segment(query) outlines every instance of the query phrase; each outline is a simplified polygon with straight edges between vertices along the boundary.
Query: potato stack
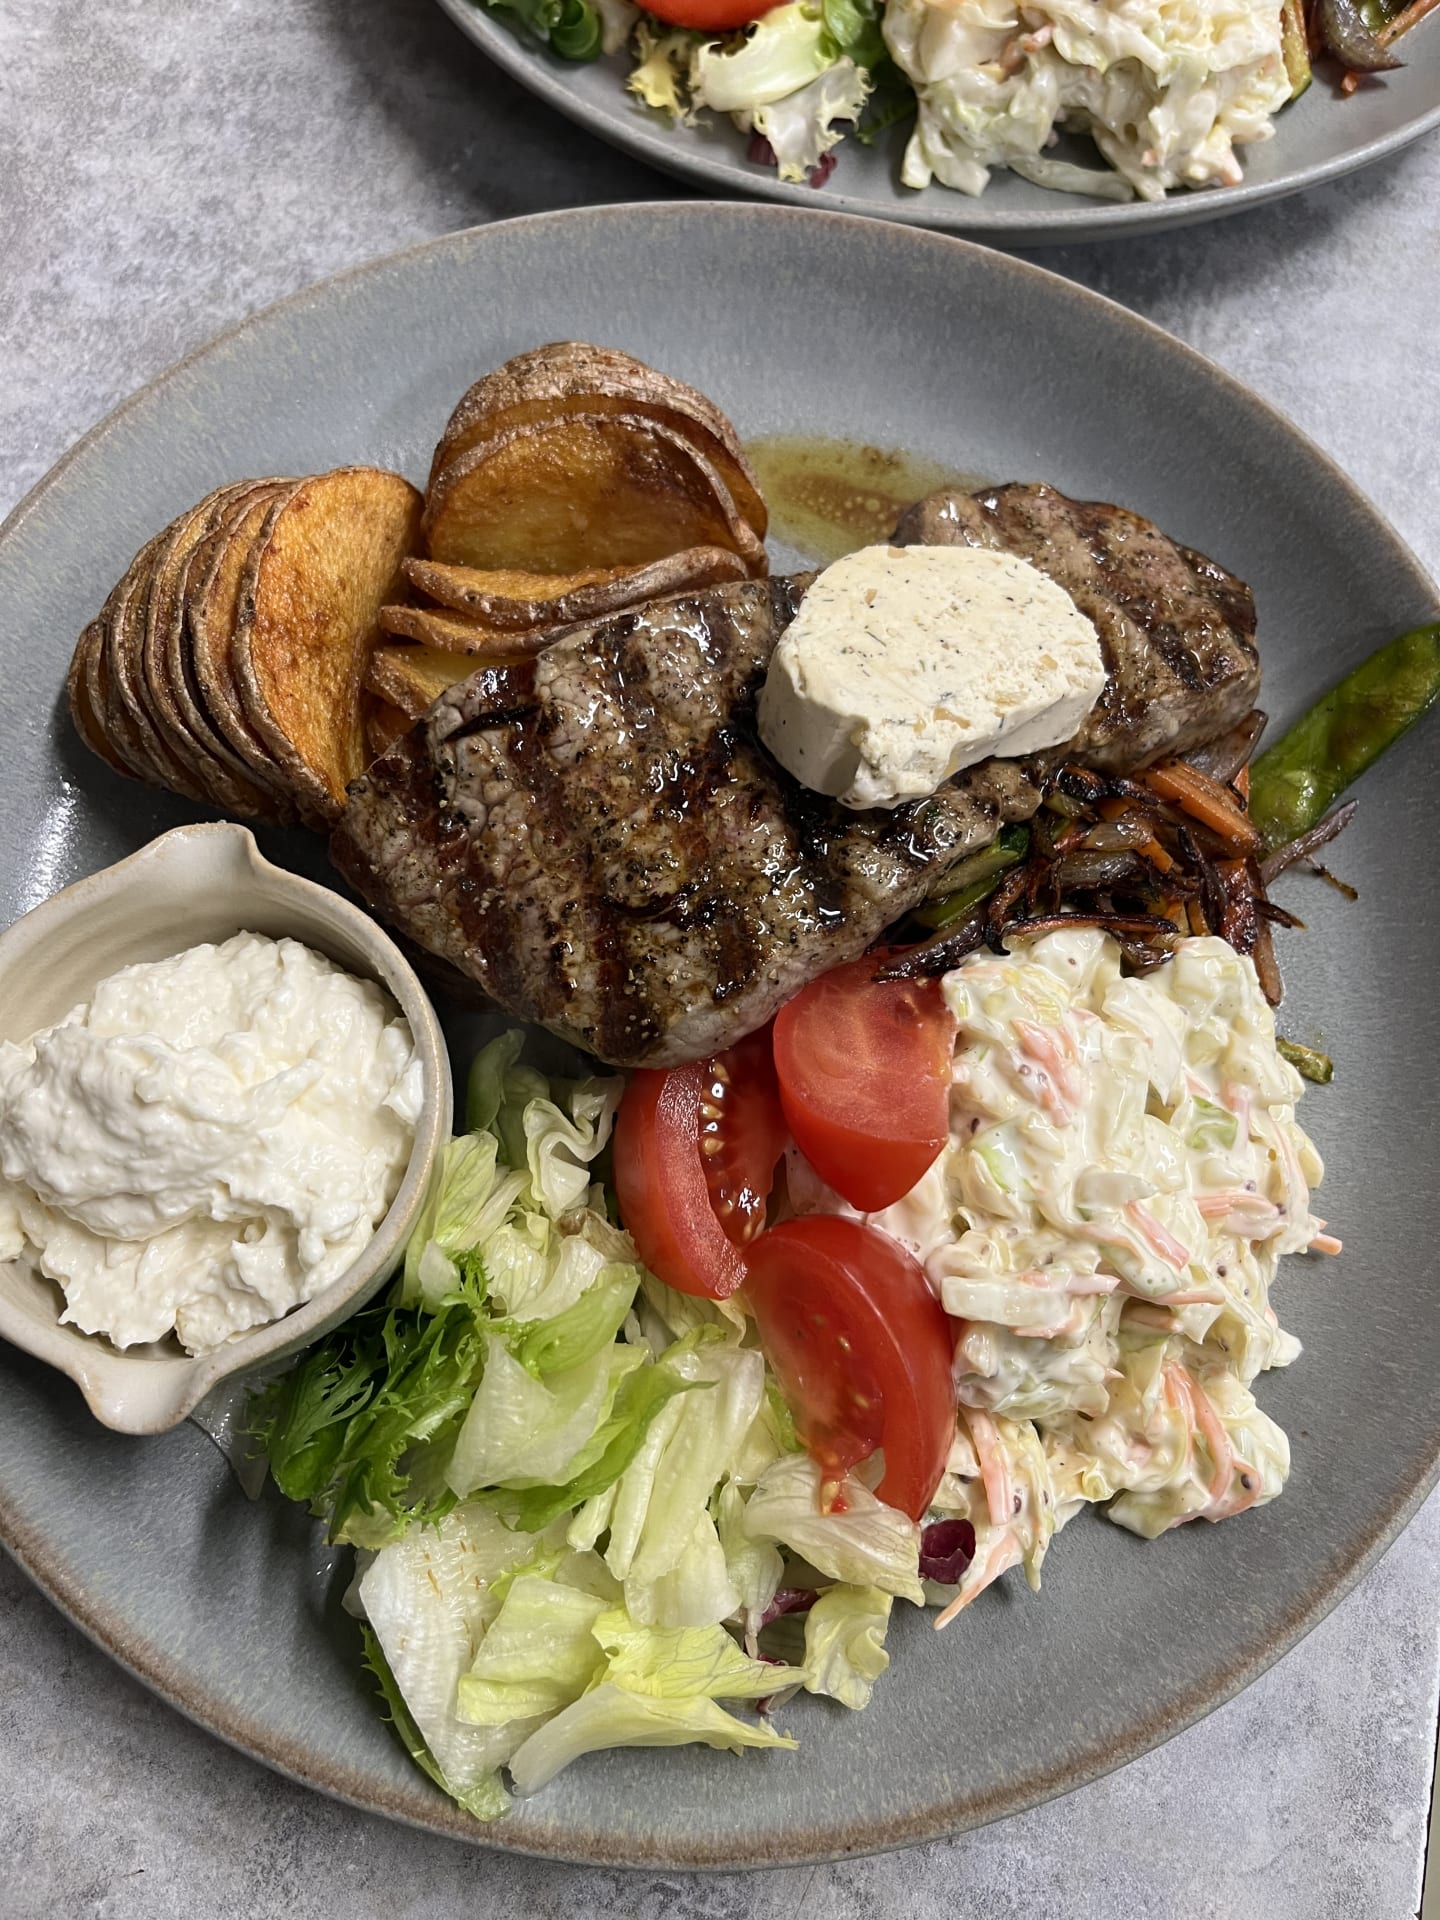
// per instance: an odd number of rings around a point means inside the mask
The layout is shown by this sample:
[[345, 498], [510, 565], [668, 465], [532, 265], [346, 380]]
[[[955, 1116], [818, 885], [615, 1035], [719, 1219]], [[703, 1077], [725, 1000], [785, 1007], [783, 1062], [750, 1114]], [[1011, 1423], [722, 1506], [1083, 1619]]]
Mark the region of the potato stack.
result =
[[452, 413], [433, 458], [421, 531], [426, 557], [405, 562], [410, 603], [384, 606], [379, 625], [403, 645], [382, 644], [372, 657], [366, 685], [396, 710], [377, 716], [371, 744], [379, 751], [383, 733], [420, 717], [446, 687], [485, 664], [535, 653], [560, 628], [674, 594], [766, 572], [764, 499], [732, 425], [702, 394], [622, 352], [566, 341], [520, 355], [472, 386]]
[[394, 591], [402, 559], [416, 547], [422, 502], [417, 490], [396, 473], [354, 466], [307, 478], [242, 481], [218, 488], [144, 546], [76, 646], [68, 683], [72, 716], [85, 743], [117, 771], [232, 814], [279, 824], [328, 825], [344, 808], [346, 787], [367, 764], [361, 693], [381, 605]]
[[68, 680], [71, 710], [82, 739], [115, 770], [243, 818], [327, 828], [344, 809], [347, 786], [450, 686], [485, 665], [535, 654], [557, 630], [673, 594], [765, 572], [766, 504], [732, 426], [702, 394], [619, 351], [562, 342], [517, 357], [470, 388], [453, 413], [436, 450], [425, 497], [395, 472], [347, 467], [309, 478], [241, 481], [219, 488], [146, 543], [78, 643]]

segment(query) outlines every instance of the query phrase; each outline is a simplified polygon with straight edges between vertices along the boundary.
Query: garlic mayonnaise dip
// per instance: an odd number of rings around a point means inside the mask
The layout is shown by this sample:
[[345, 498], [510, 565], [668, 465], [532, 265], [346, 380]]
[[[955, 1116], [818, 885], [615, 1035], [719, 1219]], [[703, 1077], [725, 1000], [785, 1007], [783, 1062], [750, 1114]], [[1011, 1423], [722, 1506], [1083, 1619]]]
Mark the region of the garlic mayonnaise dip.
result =
[[241, 933], [219, 945], [199, 945], [170, 959], [127, 967], [101, 982], [90, 1000], [24, 1044], [0, 1043], [0, 1259], [22, 1259], [59, 1284], [67, 1300], [63, 1320], [124, 1347], [174, 1334], [192, 1354], [212, 1350], [235, 1333], [274, 1320], [327, 1287], [362, 1252], [397, 1192], [410, 1154], [422, 1099], [421, 1068], [409, 1026], [384, 992], [295, 941]]

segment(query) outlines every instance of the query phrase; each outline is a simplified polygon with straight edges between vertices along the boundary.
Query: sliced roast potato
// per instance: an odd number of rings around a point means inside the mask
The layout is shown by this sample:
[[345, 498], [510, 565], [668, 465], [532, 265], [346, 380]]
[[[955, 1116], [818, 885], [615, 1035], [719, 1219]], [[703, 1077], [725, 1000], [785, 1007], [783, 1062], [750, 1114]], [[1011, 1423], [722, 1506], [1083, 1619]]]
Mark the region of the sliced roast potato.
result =
[[366, 686], [373, 694], [390, 703], [404, 715], [407, 726], [424, 715], [443, 692], [477, 670], [477, 661], [467, 656], [426, 646], [380, 646], [374, 649], [367, 669]]
[[216, 730], [251, 778], [278, 794], [289, 796], [292, 790], [284, 770], [247, 717], [231, 659], [242, 581], [253, 553], [274, 511], [304, 483], [296, 479], [275, 483], [275, 491], [244, 502], [227, 524], [227, 534], [189, 599], [187, 628], [190, 659], [199, 695]]
[[406, 560], [404, 572], [411, 585], [427, 597], [490, 628], [516, 634], [602, 617], [630, 606], [744, 577], [747, 565], [736, 553], [714, 546], [699, 545], [641, 566], [593, 568], [563, 576], [543, 575], [517, 569], [487, 571], [420, 559]]
[[347, 786], [367, 764], [359, 695], [381, 605], [391, 596], [403, 559], [416, 544], [421, 495], [398, 474], [371, 467], [350, 467], [307, 479], [273, 506], [243, 572], [229, 658], [246, 719], [290, 780], [302, 811], [322, 822], [338, 816], [345, 803]]
[[382, 633], [390, 634], [444, 651], [490, 660], [536, 650], [550, 636], [553, 628], [530, 632], [509, 633], [484, 626], [450, 610], [393, 603], [382, 608], [377, 619]]
[[714, 404], [697, 390], [619, 350], [575, 342], [555, 342], [515, 357], [471, 387], [454, 409], [435, 454], [429, 483], [433, 489], [446, 471], [481, 440], [502, 427], [548, 421], [572, 411], [641, 413], [685, 435], [717, 470], [745, 520], [763, 541], [768, 516], [760, 487], [733, 426]]
[[123, 579], [105, 627], [107, 688], [106, 731], [139, 779], [204, 803], [204, 793], [165, 746], [147, 703], [142, 660], [143, 639], [154, 565], [161, 548], [174, 532], [174, 522], [143, 547]]
[[227, 747], [191, 695], [184, 670], [186, 593], [190, 570], [198, 554], [204, 553], [233, 506], [273, 490], [266, 482], [243, 482], [217, 489], [190, 514], [177, 521], [157, 553], [152, 569], [148, 603], [140, 645], [146, 704], [163, 745], [216, 808], [253, 817], [275, 818], [279, 808], [270, 804], [261, 788], [232, 762]]
[[[200, 627], [208, 611], [215, 611], [214, 583], [219, 579], [223, 596], [227, 578], [234, 583], [229, 595], [231, 632], [238, 595], [238, 579], [254, 539], [274, 502], [297, 483], [289, 479], [270, 479], [247, 488], [226, 505], [212, 531], [191, 554], [181, 586], [181, 616], [171, 633], [167, 653], [168, 678], [186, 725], [215, 761], [223, 763], [238, 782], [252, 817], [290, 825], [299, 816], [286, 778], [237, 709], [232, 727], [246, 745], [244, 752], [229, 735], [207, 700], [199, 672]], [[228, 638], [224, 658], [228, 667]]]
[[141, 756], [152, 771], [153, 783], [202, 805], [211, 804], [205, 784], [171, 748], [159, 723], [144, 671], [145, 639], [156, 582], [156, 571], [176, 533], [176, 522], [160, 538], [142, 581], [128, 598], [114, 628], [114, 643], [108, 654], [116, 696], [136, 732]]
[[201, 774], [217, 807], [228, 813], [276, 824], [290, 824], [297, 818], [294, 802], [275, 768], [265, 778], [248, 766], [226, 739], [203, 699], [194, 665], [192, 610], [221, 546], [233, 536], [234, 523], [250, 504], [272, 500], [277, 490], [275, 482], [260, 482], [241, 491], [225, 507], [218, 507], [209, 531], [192, 549], [177, 579], [174, 611], [166, 625], [161, 656], [157, 664], [162, 685], [155, 688], [162, 726], [169, 722], [170, 745]]
[[99, 715], [92, 683], [103, 661], [104, 635], [101, 620], [98, 616], [83, 632], [76, 647], [67, 679], [67, 692], [72, 721], [83, 743], [99, 758], [115, 771], [128, 776], [131, 770], [111, 745]]
[[152, 538], [140, 549], [107, 599], [101, 614], [98, 657], [92, 663], [88, 681], [95, 713], [114, 751], [134, 778], [154, 785], [159, 775], [144, 753], [139, 735], [118, 692], [115, 660], [119, 629], [129, 601], [146, 578], [159, 538]]
[[481, 438], [445, 469], [426, 499], [424, 527], [426, 550], [432, 560], [486, 569], [516, 568], [564, 575], [596, 567], [642, 566], [695, 546], [719, 546], [738, 555], [752, 574], [765, 572], [764, 542], [742, 514], [717, 468], [689, 437], [639, 413], [590, 411], [506, 427]]
[[116, 703], [112, 694], [107, 660], [111, 626], [124, 594], [130, 588], [135, 562], [111, 591], [99, 615], [83, 632], [77, 644], [67, 682], [72, 717], [83, 740], [111, 766], [131, 779], [150, 779], [149, 771], [140, 769], [132, 755], [132, 742], [122, 715], [118, 725], [113, 716]]

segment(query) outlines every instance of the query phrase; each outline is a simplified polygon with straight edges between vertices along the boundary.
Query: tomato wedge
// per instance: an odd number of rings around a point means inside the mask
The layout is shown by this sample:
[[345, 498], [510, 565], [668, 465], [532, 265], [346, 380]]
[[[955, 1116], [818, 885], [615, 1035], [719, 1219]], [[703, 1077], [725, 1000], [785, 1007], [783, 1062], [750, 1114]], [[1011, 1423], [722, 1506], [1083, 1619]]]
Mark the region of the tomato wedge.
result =
[[645, 11], [669, 25], [711, 32], [731, 30], [747, 25], [771, 10], [776, 0], [645, 0]]
[[745, 1265], [739, 1249], [761, 1231], [777, 1164], [788, 1138], [777, 1089], [769, 1034], [764, 1032], [711, 1059], [666, 1070], [640, 1070], [633, 1074], [617, 1115], [613, 1154], [614, 1176], [621, 1217], [647, 1267], [670, 1286], [693, 1295], [724, 1299], [744, 1284]]
[[763, 1230], [777, 1165], [790, 1139], [780, 1101], [769, 1028], [751, 1035], [709, 1062], [701, 1113], [701, 1153], [712, 1206], [731, 1240], [742, 1247]]
[[917, 1520], [925, 1513], [945, 1467], [955, 1430], [956, 1396], [953, 1374], [953, 1328], [917, 1260], [893, 1238], [861, 1222], [835, 1215], [811, 1215], [783, 1223], [760, 1236], [749, 1251], [747, 1293], [763, 1346], [796, 1420], [797, 1432], [824, 1475], [827, 1505], [844, 1474], [881, 1447], [886, 1467], [877, 1496]]
[[774, 1051], [784, 1113], [797, 1144], [823, 1178], [855, 1208], [870, 1213], [896, 1202], [912, 1189], [947, 1143], [951, 1066], [957, 1023], [945, 1004], [938, 981], [875, 981], [874, 974], [884, 956], [872, 954], [817, 978], [781, 1010], [774, 1023]]

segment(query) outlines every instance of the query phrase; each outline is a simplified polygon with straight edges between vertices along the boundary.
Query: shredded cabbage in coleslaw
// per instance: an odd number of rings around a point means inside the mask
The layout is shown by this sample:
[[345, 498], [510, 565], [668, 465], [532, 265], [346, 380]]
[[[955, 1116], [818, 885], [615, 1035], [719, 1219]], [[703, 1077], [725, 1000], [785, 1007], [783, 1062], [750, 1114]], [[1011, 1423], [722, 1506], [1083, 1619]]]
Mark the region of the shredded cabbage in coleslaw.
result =
[[[975, 1527], [975, 1555], [955, 1589], [931, 1591], [953, 1614], [1013, 1564], [1035, 1584], [1052, 1535], [1087, 1503], [1145, 1538], [1199, 1516], [1215, 1522], [1276, 1497], [1289, 1471], [1287, 1439], [1252, 1397], [1257, 1374], [1295, 1359], [1300, 1344], [1280, 1328], [1268, 1297], [1281, 1256], [1307, 1247], [1321, 1230], [1308, 1199], [1324, 1168], [1293, 1112], [1304, 1082], [1275, 1049], [1273, 1019], [1250, 963], [1218, 938], [1182, 940], [1171, 962], [1145, 978], [1122, 978], [1115, 942], [1091, 928], [1055, 932], [1005, 956], [976, 955], [944, 979], [945, 998], [959, 1021], [948, 1148], [907, 1198], [869, 1219], [915, 1251], [963, 1332], [957, 1348], [960, 1414], [955, 1447], [934, 1503], [936, 1516], [967, 1518]], [[801, 1211], [852, 1211], [792, 1155], [790, 1195]]]
[[[1283, 60], [1280, 0], [1029, 0], [887, 0], [883, 32], [894, 60], [915, 86], [919, 112], [901, 171], [905, 185], [924, 188], [933, 179], [974, 196], [985, 189], [991, 167], [1006, 166], [1041, 185], [1113, 198], [1161, 199], [1172, 188], [1239, 184], [1235, 147], [1271, 137], [1272, 118], [1293, 91]], [[1114, 173], [1105, 174], [1046, 155], [1060, 128], [1089, 133]]]

